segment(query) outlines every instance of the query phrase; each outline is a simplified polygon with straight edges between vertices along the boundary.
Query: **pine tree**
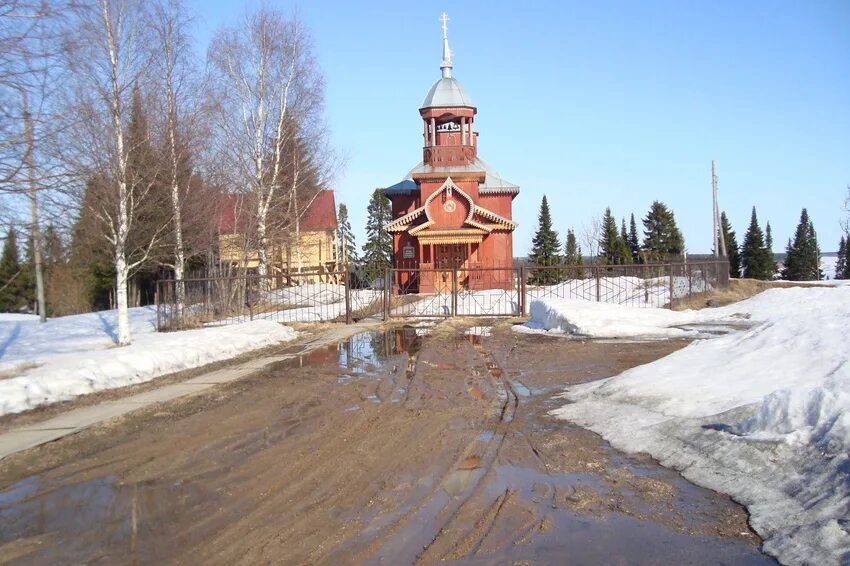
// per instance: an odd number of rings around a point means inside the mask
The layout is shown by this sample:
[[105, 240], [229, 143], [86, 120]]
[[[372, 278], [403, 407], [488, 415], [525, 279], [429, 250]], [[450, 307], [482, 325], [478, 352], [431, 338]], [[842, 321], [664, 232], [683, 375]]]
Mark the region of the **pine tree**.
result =
[[370, 281], [380, 277], [386, 268], [392, 267], [393, 251], [393, 242], [392, 235], [387, 232], [386, 226], [392, 219], [391, 203], [381, 189], [376, 189], [373, 193], [368, 205], [366, 230], [367, 240], [363, 247], [363, 261], [366, 266], [367, 275]]
[[721, 212], [721, 228], [723, 232], [726, 250], [726, 254], [729, 262], [730, 277], [738, 279], [741, 275], [741, 256], [737, 241], [736, 233], [732, 228], [727, 216], [725, 212]]
[[[542, 199], [538, 219], [538, 228], [532, 240], [532, 248], [528, 258], [532, 265], [543, 266], [551, 266], [559, 264], [561, 260], [559, 252], [560, 248], [558, 234], [552, 227], [551, 216], [547, 198], [544, 194]], [[560, 278], [555, 270], [536, 270], [529, 280], [532, 284], [550, 284], [558, 282]]]
[[789, 241], [786, 251], [786, 256], [782, 273], [782, 278], [786, 280], [799, 281], [809, 281], [822, 279], [823, 275], [820, 269], [820, 251], [817, 241], [817, 237], [811, 220], [808, 215], [807, 210], [803, 207], [800, 219], [793, 241]]
[[620, 236], [622, 240], [628, 244], [628, 231], [627, 233], [625, 218], [622, 218], [621, 223], [621, 229]]
[[630, 219], [630, 227], [628, 237], [628, 244], [632, 257], [633, 263], [638, 263], [640, 256], [640, 246], [634, 214], [632, 212]]
[[741, 257], [743, 277], [748, 278], [766, 280], [770, 280], [775, 269], [772, 258], [768, 254], [764, 239], [764, 234], [759, 226], [755, 207], [752, 208], [751, 222], [745, 236], [741, 251]]
[[576, 237], [574, 231], [568, 228], [566, 240], [564, 260], [564, 264], [571, 266], [568, 270], [568, 278], [577, 278], [581, 277], [582, 273], [583, 260], [581, 254], [581, 248], [578, 246]]
[[847, 242], [843, 234], [840, 240], [835, 268], [834, 278], [838, 280], [842, 279], [846, 279], [847, 265]]
[[20, 262], [17, 241], [17, 234], [14, 228], [10, 227], [7, 233], [0, 259], [0, 303], [0, 312], [16, 311], [27, 305], [21, 298], [21, 282], [24, 269]]
[[673, 256], [684, 254], [684, 239], [676, 224], [674, 214], [665, 204], [659, 201], [654, 201], [643, 221], [644, 229], [644, 239], [643, 248], [646, 258], [650, 261], [664, 261]]
[[338, 261], [348, 263], [357, 263], [357, 250], [355, 236], [351, 228], [346, 205], [341, 203], [339, 206], [338, 217], [338, 229], [339, 233], [338, 252]]

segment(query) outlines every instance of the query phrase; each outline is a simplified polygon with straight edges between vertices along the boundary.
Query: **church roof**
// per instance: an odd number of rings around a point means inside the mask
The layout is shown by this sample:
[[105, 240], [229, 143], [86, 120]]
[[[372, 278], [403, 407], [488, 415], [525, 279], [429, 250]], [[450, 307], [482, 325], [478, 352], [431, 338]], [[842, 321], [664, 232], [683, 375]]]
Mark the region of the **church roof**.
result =
[[429, 166], [421, 162], [409, 172], [402, 181], [384, 189], [384, 194], [389, 197], [415, 194], [419, 188], [413, 179], [414, 174], [444, 173], [448, 175], [459, 173], [485, 171], [485, 181], [479, 185], [479, 194], [483, 195], [490, 194], [510, 194], [515, 195], [520, 192], [519, 186], [509, 182], [500, 177], [495, 170], [478, 157], [473, 163], [463, 166]]
[[438, 80], [429, 91], [424, 100], [421, 109], [440, 107], [465, 107], [474, 108], [471, 98], [466, 93], [458, 81], [452, 77], [445, 77]]

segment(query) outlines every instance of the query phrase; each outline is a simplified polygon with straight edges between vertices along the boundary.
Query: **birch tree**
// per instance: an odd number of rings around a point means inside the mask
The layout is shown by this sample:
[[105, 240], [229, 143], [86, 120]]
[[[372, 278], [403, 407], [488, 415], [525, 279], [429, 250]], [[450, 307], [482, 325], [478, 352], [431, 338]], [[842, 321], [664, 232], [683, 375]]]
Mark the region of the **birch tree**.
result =
[[100, 222], [105, 240], [110, 245], [116, 278], [115, 300], [118, 313], [117, 336], [119, 345], [129, 344], [131, 340], [128, 311], [128, 281], [134, 269], [144, 263], [167, 226], [161, 225], [149, 230], [143, 241], [133, 241], [134, 220], [154, 188], [156, 175], [151, 172], [141, 175], [128, 165], [133, 149], [127, 138], [128, 106], [133, 89], [142, 84], [150, 67], [152, 39], [148, 10], [142, 0], [92, 0], [74, 7], [74, 28], [67, 38], [68, 65], [73, 77], [72, 102], [77, 119], [73, 124], [67, 157], [72, 161], [82, 183], [97, 176], [105, 181], [94, 186], [102, 188], [85, 200], [91, 212]]
[[230, 166], [234, 190], [251, 194], [254, 207], [255, 237], [258, 255], [258, 275], [263, 276], [270, 274], [270, 239], [276, 231], [270, 219], [294, 221], [297, 242], [300, 236], [298, 222], [301, 213], [299, 189], [308, 183], [315, 189], [317, 168], [307, 171], [324, 139], [320, 124], [323, 96], [323, 81], [312, 55], [310, 40], [301, 23], [269, 8], [263, 8], [247, 16], [241, 27], [227, 27], [219, 31], [212, 40], [208, 55], [211, 65], [216, 98], [219, 151]]
[[0, 194], [3, 198], [4, 221], [11, 224], [20, 223], [28, 226], [32, 264], [36, 283], [35, 304], [41, 323], [46, 320], [45, 286], [42, 260], [43, 244], [40, 226], [42, 207], [39, 202], [43, 194], [50, 189], [57, 176], [54, 165], [48, 158], [47, 141], [52, 140], [57, 110], [52, 103], [55, 91], [61, 86], [61, 72], [58, 64], [59, 35], [64, 5], [59, 1], [50, 4], [36, 1], [8, 0], [0, 4]]
[[163, 112], [165, 119], [164, 130], [165, 158], [166, 170], [164, 174], [170, 196], [172, 224], [171, 231], [173, 250], [173, 262], [169, 265], [174, 269], [176, 303], [178, 311], [182, 312], [185, 304], [185, 294], [184, 277], [187, 258], [184, 218], [185, 197], [192, 187], [193, 177], [189, 163], [190, 132], [193, 128], [198, 109], [194, 93], [198, 90], [199, 85], [193, 72], [189, 31], [190, 20], [181, 0], [163, 0], [154, 6], [153, 31], [162, 50], [156, 66], [159, 89], [164, 97]]

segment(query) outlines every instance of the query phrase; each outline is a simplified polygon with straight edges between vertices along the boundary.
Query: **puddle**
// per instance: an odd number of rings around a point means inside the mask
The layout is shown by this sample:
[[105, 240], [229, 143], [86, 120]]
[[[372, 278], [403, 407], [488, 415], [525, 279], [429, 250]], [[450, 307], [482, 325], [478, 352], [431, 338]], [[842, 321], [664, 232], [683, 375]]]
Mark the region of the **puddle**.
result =
[[338, 351], [338, 366], [355, 374], [370, 373], [375, 373], [378, 368], [384, 368], [393, 357], [405, 353], [415, 356], [421, 345], [421, 337], [417, 332], [417, 328], [411, 327], [405, 327], [381, 332], [367, 332], [356, 334], [340, 345], [330, 347], [333, 351]]
[[733, 321], [725, 322], [710, 322], [687, 324], [674, 326], [671, 328], [676, 328], [690, 332], [695, 333], [697, 338], [708, 338], [726, 335], [739, 331], [743, 331], [752, 328], [753, 324], [749, 322]]
[[[170, 531], [170, 515], [198, 493], [181, 483], [161, 483], [157, 482], [123, 483], [113, 475], [73, 484], [57, 485], [52, 481], [36, 475], [20, 481], [0, 493], [0, 547], [14, 553], [13, 545], [17, 541], [24, 540], [32, 543], [17, 547], [24, 550], [20, 557], [35, 563], [76, 563], [75, 557], [90, 555], [94, 548], [101, 557], [131, 556], [143, 562], [150, 562], [156, 554], [157, 541], [168, 538]], [[59, 532], [64, 542], [60, 545], [48, 544]]]
[[475, 326], [469, 328], [465, 331], [465, 335], [474, 336], [484, 337], [488, 337], [491, 335], [492, 327], [490, 326]]
[[530, 389], [520, 382], [515, 380], [511, 381], [511, 385], [517, 394], [521, 397], [529, 397], [532, 393], [531, 389]]

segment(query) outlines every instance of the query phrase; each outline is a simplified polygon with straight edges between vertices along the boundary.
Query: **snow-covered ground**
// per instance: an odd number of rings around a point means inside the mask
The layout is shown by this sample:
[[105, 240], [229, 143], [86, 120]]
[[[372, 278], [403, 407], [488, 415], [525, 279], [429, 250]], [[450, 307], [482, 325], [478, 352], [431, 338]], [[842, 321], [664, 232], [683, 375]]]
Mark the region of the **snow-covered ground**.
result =
[[799, 288], [773, 289], [728, 307], [698, 311], [673, 312], [576, 301], [539, 301], [531, 304], [531, 328], [600, 336], [674, 336], [689, 332], [687, 325], [729, 324], [746, 320], [753, 326], [707, 340], [699, 340], [665, 358], [602, 381], [570, 387], [564, 395], [570, 402], [553, 413], [596, 431], [621, 450], [649, 452], [664, 465], [680, 470], [691, 481], [728, 494], [749, 508], [753, 528], [765, 539], [764, 550], [791, 564], [845, 564], [850, 562], [850, 355], [846, 334], [850, 324], [850, 286], [830, 288]]
[[260, 320], [227, 327], [192, 330], [175, 333], [155, 333], [156, 311], [153, 307], [130, 308], [130, 320], [133, 344], [123, 347], [115, 347], [117, 328], [117, 311], [105, 311], [50, 319], [42, 325], [35, 316], [4, 314], [0, 319], [0, 415], [19, 412], [38, 406], [68, 399], [100, 390], [145, 382], [162, 375], [230, 358], [245, 352], [292, 339], [298, 334], [290, 328], [273, 322]]

